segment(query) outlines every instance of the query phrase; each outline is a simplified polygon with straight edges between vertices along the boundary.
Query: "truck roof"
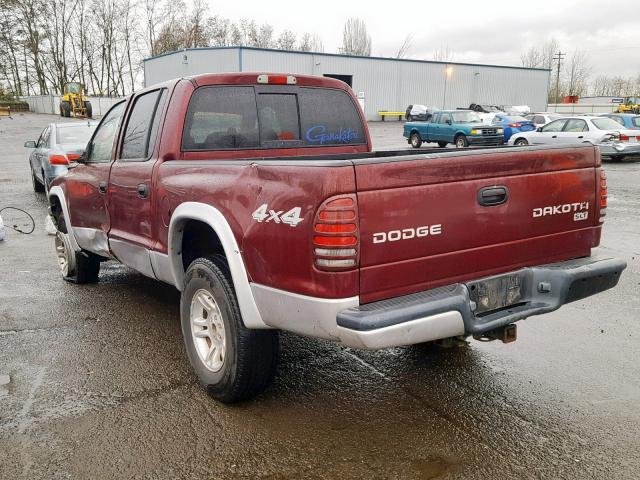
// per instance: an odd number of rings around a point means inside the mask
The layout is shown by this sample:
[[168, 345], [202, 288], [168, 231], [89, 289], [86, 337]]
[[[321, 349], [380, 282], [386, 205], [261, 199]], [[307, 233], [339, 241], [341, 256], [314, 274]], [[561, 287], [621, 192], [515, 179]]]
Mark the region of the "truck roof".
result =
[[[347, 84], [339, 80], [327, 77], [281, 73], [257, 72], [244, 72], [240, 73], [208, 73], [185, 77], [199, 86], [205, 85], [228, 84], [254, 85], [263, 84], [294, 85], [314, 87], [335, 88], [349, 91], [350, 89]], [[283, 83], [282, 78], [289, 78], [294, 79], [295, 83]], [[262, 81], [258, 81], [259, 77], [262, 77]], [[277, 81], [269, 81], [270, 78]]]

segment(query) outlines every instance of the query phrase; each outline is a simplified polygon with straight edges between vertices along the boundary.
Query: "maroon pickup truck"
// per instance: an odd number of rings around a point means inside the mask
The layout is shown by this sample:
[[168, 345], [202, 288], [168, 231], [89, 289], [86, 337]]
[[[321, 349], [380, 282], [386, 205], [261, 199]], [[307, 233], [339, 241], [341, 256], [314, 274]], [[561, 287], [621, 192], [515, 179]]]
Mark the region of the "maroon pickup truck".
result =
[[102, 260], [116, 260], [147, 276], [173, 285], [181, 291], [181, 322], [187, 354], [203, 386], [214, 397], [227, 403], [252, 397], [268, 385], [276, 369], [279, 330], [340, 342], [349, 347], [375, 349], [460, 337], [512, 340], [515, 321], [547, 312], [615, 286], [626, 264], [622, 260], [590, 257], [592, 248], [598, 246], [608, 194], [597, 147], [587, 146], [373, 152], [365, 120], [353, 93], [342, 81], [306, 76], [240, 73], [184, 78], [146, 88], [115, 105], [102, 119], [78, 164], [53, 182], [50, 192], [51, 213], [57, 226], [56, 247], [63, 278], [79, 283], [96, 282]]

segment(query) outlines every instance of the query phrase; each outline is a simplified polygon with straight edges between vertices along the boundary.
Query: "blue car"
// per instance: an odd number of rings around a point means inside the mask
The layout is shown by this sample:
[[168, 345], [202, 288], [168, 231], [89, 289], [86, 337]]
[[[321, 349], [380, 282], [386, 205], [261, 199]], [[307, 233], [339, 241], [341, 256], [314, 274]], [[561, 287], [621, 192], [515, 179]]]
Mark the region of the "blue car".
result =
[[517, 133], [531, 131], [536, 129], [535, 123], [521, 116], [517, 116], [502, 114], [496, 114], [492, 122], [493, 125], [499, 126], [503, 127], [505, 143], [512, 135]]
[[607, 114], [602, 117], [607, 117], [612, 119], [627, 129], [640, 129], [640, 115], [632, 114]]

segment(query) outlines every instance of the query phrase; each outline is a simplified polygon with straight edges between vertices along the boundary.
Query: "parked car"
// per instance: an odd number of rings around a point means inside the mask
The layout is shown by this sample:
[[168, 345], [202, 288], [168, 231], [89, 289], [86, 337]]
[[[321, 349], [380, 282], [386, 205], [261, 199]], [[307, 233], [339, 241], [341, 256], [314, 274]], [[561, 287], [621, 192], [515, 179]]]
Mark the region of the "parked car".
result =
[[535, 130], [535, 126], [532, 122], [521, 116], [517, 116], [502, 114], [496, 114], [491, 124], [502, 127], [504, 134], [504, 139], [506, 143], [513, 134]]
[[63, 279], [80, 283], [97, 282], [101, 260], [114, 259], [154, 279], [166, 282], [181, 290], [180, 315], [186, 353], [201, 384], [210, 395], [226, 403], [249, 398], [266, 388], [274, 376], [279, 348], [278, 330], [335, 341], [354, 348], [375, 349], [415, 344], [446, 338], [473, 335], [485, 340], [515, 341], [515, 322], [614, 287], [627, 263], [618, 259], [589, 257], [599, 242], [606, 199], [606, 181], [593, 146], [458, 152], [373, 152], [367, 126], [354, 94], [344, 82], [324, 77], [239, 73], [197, 75], [150, 86], [115, 104], [103, 118], [76, 167], [53, 181], [49, 196], [51, 213], [57, 227], [56, 248]]
[[540, 112], [536, 113], [532, 113], [524, 117], [534, 124], [536, 128], [545, 125], [550, 122], [558, 119], [563, 117], [563, 115], [557, 113], [551, 112]]
[[470, 145], [500, 145], [504, 143], [503, 131], [501, 127], [484, 124], [479, 117], [477, 113], [469, 110], [443, 110], [435, 113], [430, 122], [405, 122], [403, 134], [407, 139], [408, 143], [414, 148], [419, 148], [423, 142], [435, 142], [442, 148], [451, 142], [459, 148], [466, 147]]
[[625, 128], [633, 130], [640, 129], [640, 115], [632, 114], [619, 114], [614, 113], [610, 114], [605, 114], [601, 116], [611, 118]]
[[433, 112], [428, 109], [425, 105], [416, 104], [414, 105], [409, 105], [406, 110], [405, 117], [406, 121], [427, 121], [431, 119]]
[[24, 147], [33, 149], [29, 157], [31, 177], [34, 191], [39, 192], [48, 191], [51, 183], [54, 178], [67, 172], [70, 162], [75, 161], [80, 157], [98, 123], [94, 121], [85, 121], [69, 123], [51, 123], [43, 130], [38, 140], [25, 142]]
[[637, 130], [625, 129], [617, 122], [610, 118], [599, 116], [573, 116], [552, 121], [548, 124], [533, 131], [523, 132], [513, 135], [509, 141], [510, 145], [522, 146], [532, 144], [553, 144], [590, 143], [598, 146], [603, 157], [608, 159], [615, 160], [632, 157], [640, 157], [640, 134]]

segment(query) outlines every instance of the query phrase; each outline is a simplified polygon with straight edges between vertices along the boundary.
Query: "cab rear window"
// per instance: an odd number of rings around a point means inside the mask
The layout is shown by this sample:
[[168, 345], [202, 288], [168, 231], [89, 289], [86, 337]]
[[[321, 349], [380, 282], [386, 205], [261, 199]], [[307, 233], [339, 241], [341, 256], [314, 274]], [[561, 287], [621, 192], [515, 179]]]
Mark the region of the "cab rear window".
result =
[[196, 151], [240, 149], [298, 148], [303, 147], [366, 144], [366, 139], [362, 123], [357, 108], [349, 95], [341, 90], [298, 87], [287, 87], [279, 91], [249, 86], [211, 86], [198, 88], [192, 96], [188, 107], [182, 141], [182, 151]]

